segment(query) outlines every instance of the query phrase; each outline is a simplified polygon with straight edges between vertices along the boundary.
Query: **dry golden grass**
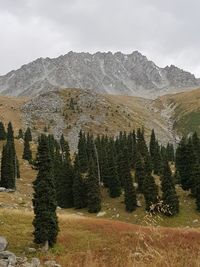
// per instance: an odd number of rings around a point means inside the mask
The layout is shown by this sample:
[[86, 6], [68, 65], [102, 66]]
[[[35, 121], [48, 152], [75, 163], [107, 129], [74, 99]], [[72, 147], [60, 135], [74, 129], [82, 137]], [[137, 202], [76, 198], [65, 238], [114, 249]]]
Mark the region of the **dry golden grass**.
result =
[[22, 126], [21, 110], [20, 109], [22, 105], [28, 101], [28, 98], [22, 97], [24, 98], [19, 98], [4, 96], [0, 96], [0, 121], [3, 121], [6, 125], [11, 121], [16, 134], [17, 134], [18, 131]]
[[[34, 256], [38, 256], [43, 261], [49, 259], [54, 259], [63, 266], [80, 267], [104, 267], [117, 266], [121, 267], [142, 266], [170, 266], [175, 267], [190, 266], [195, 267], [199, 266], [200, 255], [199, 257], [200, 235], [199, 230], [177, 229], [168, 228], [144, 227], [120, 222], [105, 220], [98, 220], [90, 218], [79, 218], [66, 215], [59, 215], [60, 231], [57, 245], [47, 253], [37, 252]], [[5, 211], [0, 210], [0, 231], [9, 239], [9, 249], [21, 255], [27, 246], [32, 246], [32, 233], [33, 229], [31, 224], [33, 216], [32, 213], [16, 211]]]

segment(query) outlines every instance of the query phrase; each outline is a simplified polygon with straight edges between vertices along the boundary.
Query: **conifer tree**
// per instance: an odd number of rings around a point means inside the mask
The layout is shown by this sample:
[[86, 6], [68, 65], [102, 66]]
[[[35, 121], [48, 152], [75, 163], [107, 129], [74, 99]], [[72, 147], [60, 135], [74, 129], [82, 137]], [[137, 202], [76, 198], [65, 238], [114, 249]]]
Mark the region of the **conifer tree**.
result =
[[[124, 159], [121, 166], [123, 171], [123, 175], [124, 191], [124, 199], [125, 203], [126, 211], [131, 212], [132, 212], [136, 209], [137, 203], [136, 195], [136, 191], [133, 185], [133, 180], [131, 175], [129, 162]], [[126, 155], [127, 155], [127, 147], [125, 146], [123, 150], [123, 154]]]
[[21, 175], [20, 172], [19, 162], [17, 158], [17, 163], [16, 161], [17, 167], [17, 176], [15, 177], [20, 178]]
[[197, 209], [200, 213], [200, 166], [196, 161], [193, 171], [193, 178], [195, 181], [195, 193], [196, 203]]
[[193, 197], [197, 197], [197, 188], [199, 181], [200, 178], [199, 173], [200, 166], [199, 161], [197, 155], [198, 154], [195, 154], [193, 160], [193, 164], [191, 174], [191, 193]]
[[9, 148], [10, 153], [9, 151], [11, 157], [10, 160], [12, 160], [12, 164], [13, 168], [14, 178], [18, 177], [17, 176], [17, 157], [15, 148], [14, 137], [14, 133], [13, 129], [12, 124], [11, 122], [8, 123], [7, 132], [7, 142], [6, 147], [7, 145], [11, 148]]
[[98, 179], [95, 172], [95, 167], [94, 162], [92, 158], [90, 158], [89, 163], [89, 168], [87, 176], [87, 200], [88, 212], [92, 213], [96, 213], [100, 211], [101, 209], [101, 198], [100, 187]]
[[25, 134], [25, 138], [30, 142], [32, 141], [32, 135], [30, 127], [29, 126], [26, 130]]
[[6, 133], [4, 125], [0, 120], [0, 140], [6, 140]]
[[137, 152], [139, 152], [142, 156], [144, 160], [144, 164], [145, 172], [149, 174], [150, 175], [152, 171], [152, 164], [150, 155], [148, 149], [148, 147], [147, 147], [144, 135], [144, 129], [141, 130], [140, 127], [137, 131]]
[[81, 130], [79, 134], [78, 149], [78, 154], [80, 170], [82, 172], [86, 172], [88, 169], [88, 158], [86, 144], [86, 139], [85, 135]]
[[41, 135], [39, 142], [38, 151], [38, 173], [36, 179], [33, 184], [34, 190], [33, 200], [34, 212], [35, 216], [33, 221], [34, 231], [34, 243], [49, 246], [53, 246], [56, 242], [58, 231], [58, 224], [56, 212], [57, 203], [56, 202], [56, 192], [55, 187], [54, 178], [52, 174], [52, 165], [49, 153], [48, 141], [46, 135]]
[[60, 176], [58, 176], [57, 183], [57, 199], [58, 205], [62, 208], [71, 208], [74, 206], [73, 195], [73, 168], [71, 164], [71, 162], [68, 158], [64, 158], [61, 163], [60, 172]]
[[16, 187], [16, 183], [15, 179], [17, 176], [17, 161], [14, 142], [14, 137], [13, 133], [12, 124], [10, 123], [9, 122], [8, 127], [7, 142], [3, 148], [1, 164], [1, 186], [10, 189], [14, 189], [14, 191]]
[[105, 166], [104, 165], [105, 169], [104, 171], [105, 173], [105, 178], [107, 182], [109, 190], [109, 195], [111, 198], [115, 198], [120, 196], [121, 194], [121, 189], [120, 182], [117, 170], [116, 162], [114, 156], [114, 152], [113, 154], [114, 147], [110, 145], [111, 147], [108, 149], [107, 154]]
[[158, 188], [156, 184], [153, 176], [151, 175], [146, 175], [145, 179], [144, 180], [143, 186], [143, 190], [145, 201], [146, 210], [148, 211], [152, 211], [151, 210], [152, 205], [155, 205], [158, 201]]
[[156, 140], [155, 147], [155, 152], [154, 156], [153, 163], [154, 174], [158, 175], [162, 173], [162, 159], [160, 151], [160, 147], [157, 141]]
[[29, 138], [28, 137], [26, 133], [25, 135], [24, 144], [23, 159], [26, 160], [30, 163], [31, 163], [32, 157], [32, 152], [30, 148]]
[[154, 129], [152, 129], [150, 140], [149, 148], [151, 159], [152, 157], [152, 162], [154, 162], [154, 160], [156, 152], [156, 139]]
[[170, 216], [176, 215], [179, 211], [179, 202], [178, 197], [176, 193], [175, 186], [173, 182], [172, 175], [169, 165], [167, 160], [165, 160], [163, 168], [163, 173], [161, 177], [161, 184], [163, 205], [164, 205], [163, 211], [165, 215]]
[[125, 169], [124, 176], [124, 191], [125, 203], [126, 211], [131, 212], [132, 212], [136, 209], [137, 205], [136, 193], [135, 189], [133, 185], [133, 179], [132, 179], [129, 167], [127, 165], [127, 169]]
[[176, 154], [176, 168], [180, 175], [181, 181], [181, 183], [183, 190], [190, 190], [192, 186], [193, 183], [192, 178], [192, 173], [194, 162], [195, 153], [194, 150], [191, 139], [190, 138], [187, 143], [187, 140], [184, 138], [183, 137], [177, 149]]
[[200, 139], [197, 134], [197, 132], [195, 132], [192, 137], [192, 142], [194, 150], [195, 153], [200, 164]]
[[5, 178], [4, 178], [6, 181], [6, 188], [13, 189], [17, 188], [16, 187], [16, 183], [14, 170], [13, 161], [13, 149], [11, 143], [7, 142], [7, 143], [5, 147], [6, 151], [6, 155], [5, 170]]
[[173, 144], [169, 144], [168, 142], [167, 146], [166, 151], [167, 160], [173, 162], [174, 162], [175, 157], [174, 154], [174, 149]]
[[0, 186], [6, 188], [8, 188], [7, 183], [6, 167], [7, 155], [6, 146], [4, 145], [3, 147], [1, 161], [1, 175]]
[[138, 152], [136, 157], [135, 170], [135, 180], [138, 184], [138, 191], [139, 193], [143, 193], [143, 184], [145, 177], [144, 163], [143, 159], [140, 153]]
[[76, 209], [80, 209], [86, 207], [87, 199], [86, 190], [85, 186], [81, 173], [80, 174], [79, 163], [78, 157], [76, 154], [75, 159], [74, 168], [73, 189], [73, 194], [74, 206]]

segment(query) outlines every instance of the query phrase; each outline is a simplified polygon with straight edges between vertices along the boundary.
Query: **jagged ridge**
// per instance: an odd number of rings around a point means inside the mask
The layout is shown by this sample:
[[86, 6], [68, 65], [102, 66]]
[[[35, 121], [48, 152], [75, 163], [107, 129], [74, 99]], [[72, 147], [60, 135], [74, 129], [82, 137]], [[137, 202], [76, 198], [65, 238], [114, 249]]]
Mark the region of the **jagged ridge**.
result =
[[0, 93], [5, 95], [20, 96], [34, 96], [39, 93], [54, 90], [60, 88], [73, 88], [90, 89], [102, 93], [129, 95], [133, 95], [147, 97], [152, 97], [164, 94], [167, 92], [176, 92], [186, 88], [195, 88], [200, 85], [200, 81], [193, 75], [174, 66], [160, 68], [140, 53], [136, 51], [131, 54], [127, 55], [120, 52], [114, 53], [102, 53], [98, 52], [94, 54], [69, 52], [68, 54], [53, 59], [47, 58], [40, 58], [26, 65], [15, 71], [12, 71], [5, 75], [0, 77]]

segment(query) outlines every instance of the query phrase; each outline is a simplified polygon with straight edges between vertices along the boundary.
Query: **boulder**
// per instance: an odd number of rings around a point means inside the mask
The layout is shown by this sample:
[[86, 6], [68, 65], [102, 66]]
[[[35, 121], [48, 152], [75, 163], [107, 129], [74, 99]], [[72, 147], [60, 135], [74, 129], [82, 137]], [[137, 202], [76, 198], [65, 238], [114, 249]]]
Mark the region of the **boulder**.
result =
[[0, 252], [4, 251], [7, 247], [8, 243], [5, 237], [1, 236], [0, 237]]
[[15, 254], [9, 251], [3, 251], [1, 252], [0, 253], [0, 260], [8, 260], [8, 262], [11, 266], [16, 264], [17, 261], [16, 256]]
[[8, 267], [8, 260], [0, 260], [0, 267]]

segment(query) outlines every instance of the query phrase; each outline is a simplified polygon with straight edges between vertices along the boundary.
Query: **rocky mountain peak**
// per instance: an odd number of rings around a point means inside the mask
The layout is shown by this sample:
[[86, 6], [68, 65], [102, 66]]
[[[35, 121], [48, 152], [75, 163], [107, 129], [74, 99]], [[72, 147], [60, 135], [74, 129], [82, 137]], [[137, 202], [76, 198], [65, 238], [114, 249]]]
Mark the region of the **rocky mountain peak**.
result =
[[121, 52], [111, 53], [113, 52], [96, 52], [95, 54], [85, 53], [77, 53], [70, 51], [69, 53], [55, 58], [39, 58], [15, 71], [12, 71], [5, 75], [0, 77], [0, 93], [5, 95], [22, 96], [34, 96], [41, 92], [45, 92], [61, 88], [74, 88], [87, 89], [102, 93], [129, 95], [133, 95], [145, 97], [153, 97], [167, 93], [179, 91], [185, 88], [197, 88], [200, 84], [199, 79], [196, 79], [194, 75], [180, 69], [172, 65], [164, 68], [159, 68], [154, 62], [150, 61], [143, 55], [139, 52], [135, 51], [130, 54], [124, 54]]

